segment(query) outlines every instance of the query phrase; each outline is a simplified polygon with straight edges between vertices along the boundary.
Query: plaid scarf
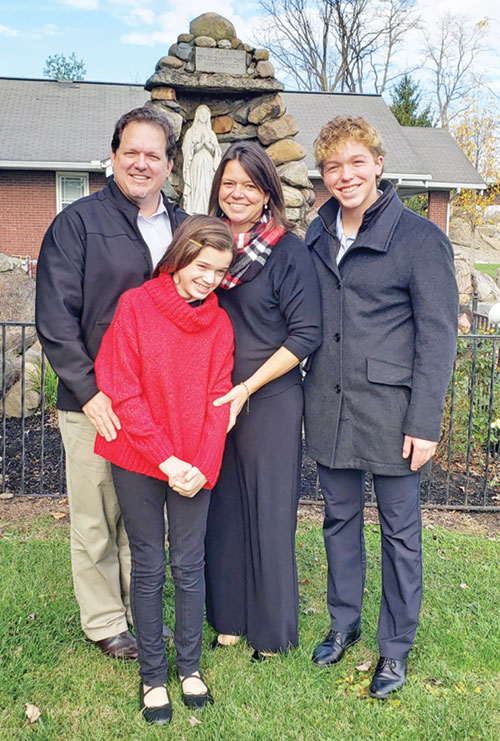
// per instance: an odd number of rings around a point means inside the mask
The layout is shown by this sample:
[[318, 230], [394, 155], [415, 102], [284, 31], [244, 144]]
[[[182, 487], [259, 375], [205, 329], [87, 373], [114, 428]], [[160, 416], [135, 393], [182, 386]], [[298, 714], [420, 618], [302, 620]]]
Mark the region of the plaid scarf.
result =
[[272, 248], [284, 234], [286, 230], [283, 226], [276, 225], [273, 218], [265, 212], [252, 231], [234, 235], [237, 247], [237, 257], [221, 283], [221, 287], [228, 290], [242, 283], [250, 281], [258, 274], [265, 264], [271, 253]]

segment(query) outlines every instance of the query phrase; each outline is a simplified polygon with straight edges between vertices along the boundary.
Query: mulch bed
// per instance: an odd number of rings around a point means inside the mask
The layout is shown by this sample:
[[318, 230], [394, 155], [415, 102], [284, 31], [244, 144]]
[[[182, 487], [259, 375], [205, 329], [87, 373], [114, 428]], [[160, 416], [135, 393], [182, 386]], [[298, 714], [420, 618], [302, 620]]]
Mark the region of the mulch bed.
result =
[[[24, 477], [23, 481], [22, 431], [21, 420], [13, 418], [6, 420], [5, 443], [5, 464], [1, 464], [5, 474], [0, 489], [14, 494], [63, 496], [66, 492], [61, 454], [62, 449], [56, 416], [52, 413], [46, 413], [43, 431], [44, 450], [42, 458], [42, 414], [38, 413], [25, 419], [24, 440]], [[484, 471], [477, 465], [472, 466], [468, 477], [461, 464], [455, 464], [449, 477], [445, 466], [438, 461], [433, 464], [430, 479], [424, 477], [422, 488], [422, 502], [429, 505], [476, 506], [500, 506], [500, 459], [490, 461], [489, 483], [496, 483], [485, 488]], [[321, 502], [321, 494], [317, 484], [316, 463], [303, 454], [301, 498]], [[372, 481], [367, 476], [367, 498], [371, 499]], [[0, 447], [0, 457], [4, 453]]]

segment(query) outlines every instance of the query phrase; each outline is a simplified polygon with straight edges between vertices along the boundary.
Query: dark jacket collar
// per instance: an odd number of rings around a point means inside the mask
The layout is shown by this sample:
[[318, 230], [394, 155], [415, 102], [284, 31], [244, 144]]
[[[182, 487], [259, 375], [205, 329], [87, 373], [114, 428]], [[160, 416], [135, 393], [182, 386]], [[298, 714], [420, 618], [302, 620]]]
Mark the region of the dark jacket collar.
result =
[[[400, 217], [404, 207], [397, 195], [391, 182], [383, 179], [379, 184], [379, 188], [382, 192], [378, 199], [364, 213], [362, 223], [355, 241], [350, 249], [362, 247], [379, 251], [386, 251], [396, 225]], [[335, 235], [335, 224], [339, 207], [338, 201], [332, 197], [319, 209], [318, 213], [325, 229], [331, 234]]]
[[[104, 197], [110, 197], [114, 203], [116, 207], [120, 210], [136, 223], [139, 207], [125, 196], [116, 183], [112, 175], [107, 180], [106, 186], [103, 190]], [[172, 226], [173, 230], [189, 215], [176, 204], [168, 200], [164, 193], [160, 192], [166, 208], [169, 219]]]

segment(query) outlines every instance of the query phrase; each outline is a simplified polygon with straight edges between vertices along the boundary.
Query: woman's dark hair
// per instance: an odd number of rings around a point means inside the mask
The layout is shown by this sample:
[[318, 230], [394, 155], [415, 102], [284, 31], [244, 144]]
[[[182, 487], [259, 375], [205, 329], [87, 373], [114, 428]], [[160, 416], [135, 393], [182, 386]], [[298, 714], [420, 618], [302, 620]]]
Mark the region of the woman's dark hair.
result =
[[245, 142], [238, 142], [231, 145], [224, 155], [215, 173], [210, 196], [208, 209], [211, 216], [221, 217], [225, 215], [220, 207], [218, 198], [225, 167], [232, 160], [237, 160], [255, 185], [269, 197], [268, 207], [276, 223], [288, 229], [291, 225], [286, 216], [283, 193], [280, 179], [276, 167], [271, 159], [261, 147], [253, 143]]
[[184, 220], [176, 230], [171, 243], [166, 252], [159, 262], [154, 273], [155, 278], [159, 273], [173, 273], [185, 267], [196, 259], [203, 248], [210, 247], [220, 251], [231, 251], [233, 260], [237, 253], [235, 239], [228, 225], [219, 219], [204, 215], [193, 215]]
[[151, 124], [161, 128], [165, 135], [166, 143], [166, 154], [168, 161], [173, 158], [175, 146], [175, 135], [166, 117], [161, 115], [151, 108], [144, 106], [145, 107], [136, 108], [123, 115], [116, 123], [111, 143], [111, 149], [113, 153], [116, 153], [120, 145], [122, 134], [127, 125], [134, 122]]

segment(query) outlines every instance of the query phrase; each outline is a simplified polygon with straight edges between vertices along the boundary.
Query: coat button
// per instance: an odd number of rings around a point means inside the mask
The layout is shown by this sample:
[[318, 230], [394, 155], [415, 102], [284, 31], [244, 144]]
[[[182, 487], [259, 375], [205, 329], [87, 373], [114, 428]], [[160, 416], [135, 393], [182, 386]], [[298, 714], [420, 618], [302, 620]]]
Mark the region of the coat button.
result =
[[341, 386], [338, 384], [336, 384], [335, 389], [336, 393], [340, 393], [341, 391]]
[[342, 287], [342, 286], [341, 282], [338, 282], [337, 287], [339, 291]]
[[341, 338], [341, 337], [339, 333], [336, 333], [334, 336], [334, 338], [335, 342], [339, 342]]

